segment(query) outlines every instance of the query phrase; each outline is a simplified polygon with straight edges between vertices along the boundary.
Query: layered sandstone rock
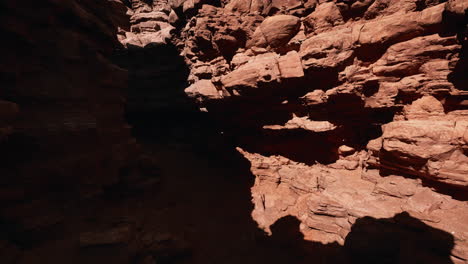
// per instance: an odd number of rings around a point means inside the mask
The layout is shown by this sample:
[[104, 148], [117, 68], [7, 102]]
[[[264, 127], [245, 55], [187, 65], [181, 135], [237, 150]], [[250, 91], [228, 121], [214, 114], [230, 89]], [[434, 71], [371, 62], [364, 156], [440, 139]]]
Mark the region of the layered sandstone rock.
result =
[[[236, 44], [237, 50], [233, 57], [218, 54], [229, 65], [222, 73], [201, 75], [192, 70], [194, 83], [185, 91], [221, 122], [237, 126], [233, 136], [238, 138], [239, 151], [252, 163], [251, 171], [257, 177], [252, 192], [255, 208], [252, 216], [267, 231], [279, 219], [288, 215], [296, 216], [301, 222], [301, 229], [307, 240], [344, 243], [356, 219], [364, 217], [387, 218], [406, 212], [430, 226], [449, 232], [455, 237], [455, 248], [451, 251], [453, 263], [464, 263], [467, 259], [466, 228], [459, 223], [467, 221], [466, 193], [467, 187], [467, 131], [466, 84], [460, 72], [466, 63], [466, 19], [462, 14], [467, 11], [464, 1], [348, 1], [286, 1], [282, 7], [273, 8], [275, 1], [231, 1], [224, 7], [215, 8], [217, 13], [226, 13], [231, 16], [260, 15], [265, 19], [246, 35], [247, 41]], [[206, 70], [218, 64], [206, 61], [196, 49], [189, 59], [204, 60]], [[243, 139], [245, 131], [255, 130], [259, 138]], [[211, 34], [222, 32], [222, 28], [212, 28]], [[317, 150], [329, 159], [315, 157]], [[291, 140], [289, 135], [300, 135], [311, 133]], [[301, 18], [301, 25], [296, 24], [294, 16]], [[201, 13], [195, 20], [204, 19]], [[274, 28], [268, 25], [276, 20]]]
[[[126, 115], [136, 123], [150, 120], [149, 133], [191, 118], [189, 98], [210, 117], [210, 125], [219, 127], [218, 136], [210, 138], [210, 144], [217, 145], [219, 139], [230, 142], [250, 165], [250, 176], [255, 177], [251, 192], [253, 211], [248, 213], [263, 231], [272, 234], [273, 248], [256, 254], [269, 253], [251, 263], [308, 263], [312, 260], [324, 263], [409, 263], [466, 263], [468, 259], [468, 213], [467, 196], [468, 184], [467, 21], [467, 2], [462, 0], [358, 0], [354, 1], [278, 0], [109, 0], [100, 5], [90, 1], [49, 1], [27, 1], [29, 9], [11, 0], [1, 4], [5, 50], [22, 49], [25, 53], [6, 53], [1, 67], [5, 90], [0, 101], [0, 141], [2, 145], [1, 220], [3, 234], [0, 238], [1, 260], [6, 263], [27, 263], [46, 248], [57, 250], [53, 243], [64, 245], [61, 235], [51, 243], [42, 243], [47, 232], [79, 238], [62, 251], [72, 256], [78, 247], [92, 255], [97, 248], [113, 247], [113, 257], [123, 263], [153, 263], [161, 261], [191, 261], [177, 257], [190, 255], [200, 263], [249, 263], [239, 256], [251, 255], [263, 243], [238, 235], [237, 229], [223, 231], [254, 249], [239, 249], [231, 261], [223, 255], [201, 261], [196, 242], [188, 246], [184, 239], [154, 227], [162, 222], [184, 235], [206, 233], [191, 230], [191, 220], [184, 214], [197, 215], [199, 208], [210, 213], [210, 202], [223, 209], [217, 213], [229, 216], [226, 226], [236, 226], [240, 210], [229, 209], [218, 196], [224, 192], [206, 182], [190, 179], [190, 195], [180, 196], [179, 189], [162, 191], [172, 201], [164, 203], [161, 210], [153, 215], [147, 212], [154, 201], [130, 199], [111, 207], [102, 194], [121, 196], [119, 189], [135, 188], [139, 191], [156, 180], [154, 156], [139, 157], [124, 118], [123, 97], [127, 98]], [[298, 220], [298, 230], [283, 241], [278, 227], [288, 216]], [[180, 174], [192, 173], [193, 163], [184, 171], [185, 160], [164, 164]], [[200, 221], [205, 228], [211, 220], [210, 216]], [[72, 212], [77, 205], [88, 210]], [[75, 215], [82, 215], [77, 229]], [[53, 231], [55, 227], [73, 231]], [[197, 186], [206, 192], [195, 193]], [[312, 251], [310, 258], [301, 253]]]
[[402, 120], [397, 120], [383, 126], [383, 136], [370, 142], [368, 148], [379, 157], [380, 165], [386, 168], [411, 174], [463, 188], [467, 188], [467, 161], [466, 150], [467, 116], [465, 111], [444, 113], [443, 105], [436, 99], [429, 95], [415, 101], [410, 105], [404, 108]]

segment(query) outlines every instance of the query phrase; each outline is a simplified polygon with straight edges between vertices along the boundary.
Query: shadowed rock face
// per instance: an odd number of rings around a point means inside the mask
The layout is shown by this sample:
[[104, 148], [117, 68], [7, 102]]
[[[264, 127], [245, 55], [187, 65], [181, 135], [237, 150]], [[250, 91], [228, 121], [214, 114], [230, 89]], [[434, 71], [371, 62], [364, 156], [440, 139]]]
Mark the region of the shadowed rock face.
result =
[[3, 58], [0, 64], [0, 159], [0, 263], [17, 263], [293, 263], [468, 263], [468, 185], [467, 0], [361, 0], [357, 1], [275, 0], [127, 0], [19, 1], [8, 0], [0, 3]]

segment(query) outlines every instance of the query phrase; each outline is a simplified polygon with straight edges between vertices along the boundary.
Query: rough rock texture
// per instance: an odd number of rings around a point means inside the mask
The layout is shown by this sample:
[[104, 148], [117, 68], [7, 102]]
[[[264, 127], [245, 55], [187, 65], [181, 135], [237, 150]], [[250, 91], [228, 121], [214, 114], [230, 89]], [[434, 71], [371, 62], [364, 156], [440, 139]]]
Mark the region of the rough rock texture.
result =
[[60, 1], [3, 1], [0, 5], [1, 20], [0, 29], [3, 39], [1, 44], [4, 54], [1, 61], [0, 140], [1, 163], [0, 168], [0, 244], [0, 263], [71, 263], [70, 259], [76, 258], [78, 250], [73, 247], [81, 228], [73, 217], [80, 214], [80, 209], [88, 204], [89, 200], [102, 195], [106, 189], [123, 182], [125, 169], [131, 171], [133, 160], [137, 158], [138, 147], [124, 118], [124, 93], [128, 80], [127, 71], [115, 65], [111, 60], [114, 50], [122, 46], [117, 39], [118, 27], [129, 28], [130, 24], [126, 14], [127, 7], [119, 1]]
[[[281, 7], [274, 1], [238, 1], [229, 1], [225, 7], [212, 8], [212, 14], [224, 13], [228, 16], [261, 16], [254, 32], [243, 29], [246, 42], [237, 42], [234, 57], [220, 50], [212, 53], [220, 59], [205, 58], [203, 49], [189, 56], [185, 53], [191, 69], [191, 86], [185, 90], [203, 109], [226, 125], [226, 135], [234, 139], [240, 151], [251, 163], [251, 171], [257, 177], [251, 191], [255, 208], [252, 215], [260, 227], [268, 231], [281, 218], [291, 214], [301, 221], [301, 230], [306, 240], [344, 244], [356, 220], [365, 217], [387, 219], [404, 212], [428, 225], [454, 235], [454, 245], [450, 259], [455, 263], [465, 263], [468, 258], [467, 229], [464, 223], [468, 222], [467, 187], [468, 176], [467, 125], [468, 119], [466, 78], [461, 72], [466, 71], [467, 1], [284, 1]], [[210, 35], [225, 34], [224, 27], [210, 28]], [[192, 21], [202, 21], [208, 17], [201, 11]], [[212, 25], [226, 17], [208, 16]], [[224, 71], [211, 71], [222, 62]], [[193, 35], [202, 33], [195, 28]], [[198, 66], [203, 64], [203, 75]]]
[[402, 120], [396, 120], [382, 126], [383, 136], [369, 142], [368, 148], [374, 155], [379, 156], [376, 164], [388, 169], [406, 173], [455, 186], [463, 189], [467, 187], [468, 176], [467, 157], [467, 143], [466, 139], [467, 127], [467, 116], [465, 111], [455, 111], [445, 114], [442, 104], [432, 96], [425, 96], [404, 107]]
[[277, 15], [266, 18], [257, 28], [254, 33], [251, 39], [247, 43], [246, 48], [256, 47], [267, 47], [276, 48], [286, 44], [298, 33], [300, 26], [300, 20], [298, 17], [289, 15]]
[[[5, 263], [71, 263], [66, 258], [72, 256], [80, 263], [355, 263], [468, 263], [468, 72], [468, 3], [464, 0], [132, 0], [87, 1], [89, 0], [0, 2], [2, 42], [5, 52], [1, 65], [0, 138], [2, 158], [0, 190], [0, 262]], [[134, 126], [133, 133], [153, 151], [147, 155], [141, 155], [125, 119]], [[159, 181], [159, 167], [166, 175], [161, 189], [146, 189]], [[210, 118], [203, 119], [191, 111], [195, 108]]]

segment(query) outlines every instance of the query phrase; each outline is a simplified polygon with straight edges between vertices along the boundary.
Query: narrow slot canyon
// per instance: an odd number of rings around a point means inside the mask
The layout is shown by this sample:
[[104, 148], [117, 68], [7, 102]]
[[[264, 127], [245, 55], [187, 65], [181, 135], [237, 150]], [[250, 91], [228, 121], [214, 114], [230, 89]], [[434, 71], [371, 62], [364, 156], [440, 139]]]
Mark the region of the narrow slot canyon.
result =
[[467, 79], [468, 5], [465, 0], [148, 0], [23, 0], [0, 1], [1, 46], [4, 52], [0, 67], [0, 262], [5, 264], [54, 263], [175, 264], [272, 264], [281, 263], [304, 264], [400, 264], [468, 264], [468, 83]]

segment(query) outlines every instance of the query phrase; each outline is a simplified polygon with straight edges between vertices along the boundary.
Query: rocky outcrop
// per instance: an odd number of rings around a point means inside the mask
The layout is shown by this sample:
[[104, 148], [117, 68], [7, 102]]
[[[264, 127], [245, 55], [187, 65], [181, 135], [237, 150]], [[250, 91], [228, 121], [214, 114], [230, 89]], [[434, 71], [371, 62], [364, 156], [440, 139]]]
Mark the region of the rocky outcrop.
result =
[[383, 125], [383, 136], [369, 142], [368, 149], [378, 156], [379, 164], [388, 169], [395, 170], [463, 188], [467, 188], [467, 162], [466, 149], [467, 117], [464, 111], [455, 111], [445, 115], [443, 105], [436, 99], [430, 96], [425, 96], [404, 107], [402, 116], [393, 122]]
[[247, 48], [254, 47], [269, 47], [276, 48], [286, 44], [298, 33], [300, 26], [300, 19], [297, 17], [289, 15], [278, 15], [266, 18], [257, 28], [252, 37], [247, 43], [246, 46]]
[[[405, 212], [431, 226], [455, 234], [455, 247], [451, 252], [453, 263], [464, 263], [467, 259], [466, 228], [458, 224], [466, 217], [467, 159], [466, 125], [467, 119], [466, 84], [459, 70], [465, 66], [466, 40], [466, 5], [460, 1], [285, 1], [282, 7], [272, 8], [276, 1], [231, 1], [225, 6], [212, 9], [233, 16], [260, 15], [254, 32], [245, 30], [246, 42], [236, 42], [237, 50], [232, 57], [219, 50], [209, 59], [204, 58], [204, 51], [195, 51], [187, 59], [192, 61], [191, 84], [185, 92], [220, 122], [230, 124], [240, 152], [252, 163], [251, 171], [257, 177], [251, 191], [255, 208], [252, 216], [267, 231], [279, 219], [288, 215], [296, 216], [301, 222], [301, 231], [307, 240], [344, 243], [356, 219], [364, 217], [387, 218]], [[222, 62], [223, 70], [212, 75], [212, 69]], [[216, 27], [210, 30], [212, 35], [220, 34], [224, 30]], [[212, 25], [225, 18], [210, 17]], [[207, 17], [201, 12], [195, 19], [199, 21]]]
[[319, 33], [336, 26], [344, 24], [343, 16], [338, 7], [335, 3], [331, 2], [326, 2], [328, 3], [323, 3], [317, 6], [314, 11], [304, 19], [304, 23], [307, 32], [311, 32]]
[[[464, 53], [466, 20], [461, 15], [466, 8], [461, 1], [356, 1], [346, 2], [286, 1], [230, 1], [222, 6], [202, 5], [193, 17], [189, 18], [178, 39], [173, 39], [190, 69], [186, 94], [228, 127], [236, 127], [231, 132], [241, 148], [240, 152], [251, 162], [256, 181], [252, 190], [255, 206], [253, 217], [266, 230], [278, 219], [286, 215], [295, 215], [303, 222], [305, 236], [320, 242], [345, 241], [354, 219], [362, 217], [388, 218], [404, 211], [432, 226], [440, 229], [457, 228], [456, 250], [452, 252], [454, 261], [466, 260], [464, 228], [443, 215], [467, 215], [462, 192], [466, 189], [466, 129], [465, 88], [453, 77], [464, 62]], [[134, 7], [132, 33], [144, 38], [142, 29], [164, 35], [164, 27], [147, 29], [139, 22], [141, 17], [175, 26], [174, 14], [183, 14], [175, 8], [155, 11], [155, 3], [150, 13]], [[304, 146], [320, 145], [316, 151], [323, 151], [322, 157], [308, 154]], [[289, 133], [312, 133], [308, 136], [280, 142]], [[258, 141], [247, 134], [252, 130], [273, 140]], [[298, 163], [308, 156], [326, 164]], [[431, 200], [436, 204], [443, 200], [448, 206], [431, 205]], [[167, 37], [165, 41], [152, 41], [159, 45], [169, 42]], [[284, 156], [269, 156], [277, 152]], [[326, 143], [313, 141], [325, 139]]]
[[[0, 190], [0, 260], [4, 263], [31, 263], [31, 259], [46, 263], [66, 263], [64, 256], [78, 256], [82, 263], [103, 263], [103, 259], [117, 263], [357, 263], [468, 263], [468, 181], [467, 2], [462, 0], [286, 0], [105, 0], [98, 4], [92, 1], [21, 1], [0, 3], [2, 44], [6, 51], [1, 64], [0, 139], [2, 158]], [[161, 190], [144, 191], [159, 181], [159, 165], [167, 174]], [[132, 135], [149, 145], [152, 150], [144, 156]], [[247, 184], [237, 174], [251, 177], [250, 195], [243, 189]], [[192, 134], [200, 136], [183, 147], [181, 142]], [[178, 142], [166, 148], [162, 147], [169, 136]], [[223, 145], [238, 152], [217, 153]], [[192, 161], [187, 153], [208, 155]], [[210, 118], [202, 122], [194, 108]], [[142, 196], [129, 198], [135, 192]]]
[[[259, 225], [267, 230], [280, 218], [289, 215], [295, 216], [302, 222], [301, 230], [306, 240], [344, 244], [356, 220], [366, 216], [377, 218], [389, 218], [400, 213], [405, 212], [431, 226], [454, 234], [456, 247], [452, 250], [452, 260], [456, 263], [463, 263], [466, 250], [466, 233], [462, 223], [466, 221], [466, 203], [455, 199], [448, 195], [440, 194], [429, 188], [422, 185], [420, 181], [403, 177], [395, 174], [384, 177], [380, 176], [378, 170], [364, 170], [360, 169], [365, 153], [359, 153], [328, 166], [321, 165], [309, 166], [278, 156], [267, 157], [257, 154], [250, 153], [240, 150], [243, 155], [252, 162], [252, 171], [256, 176], [256, 181], [252, 191], [255, 208], [252, 215]], [[354, 162], [355, 166], [348, 166]]]

